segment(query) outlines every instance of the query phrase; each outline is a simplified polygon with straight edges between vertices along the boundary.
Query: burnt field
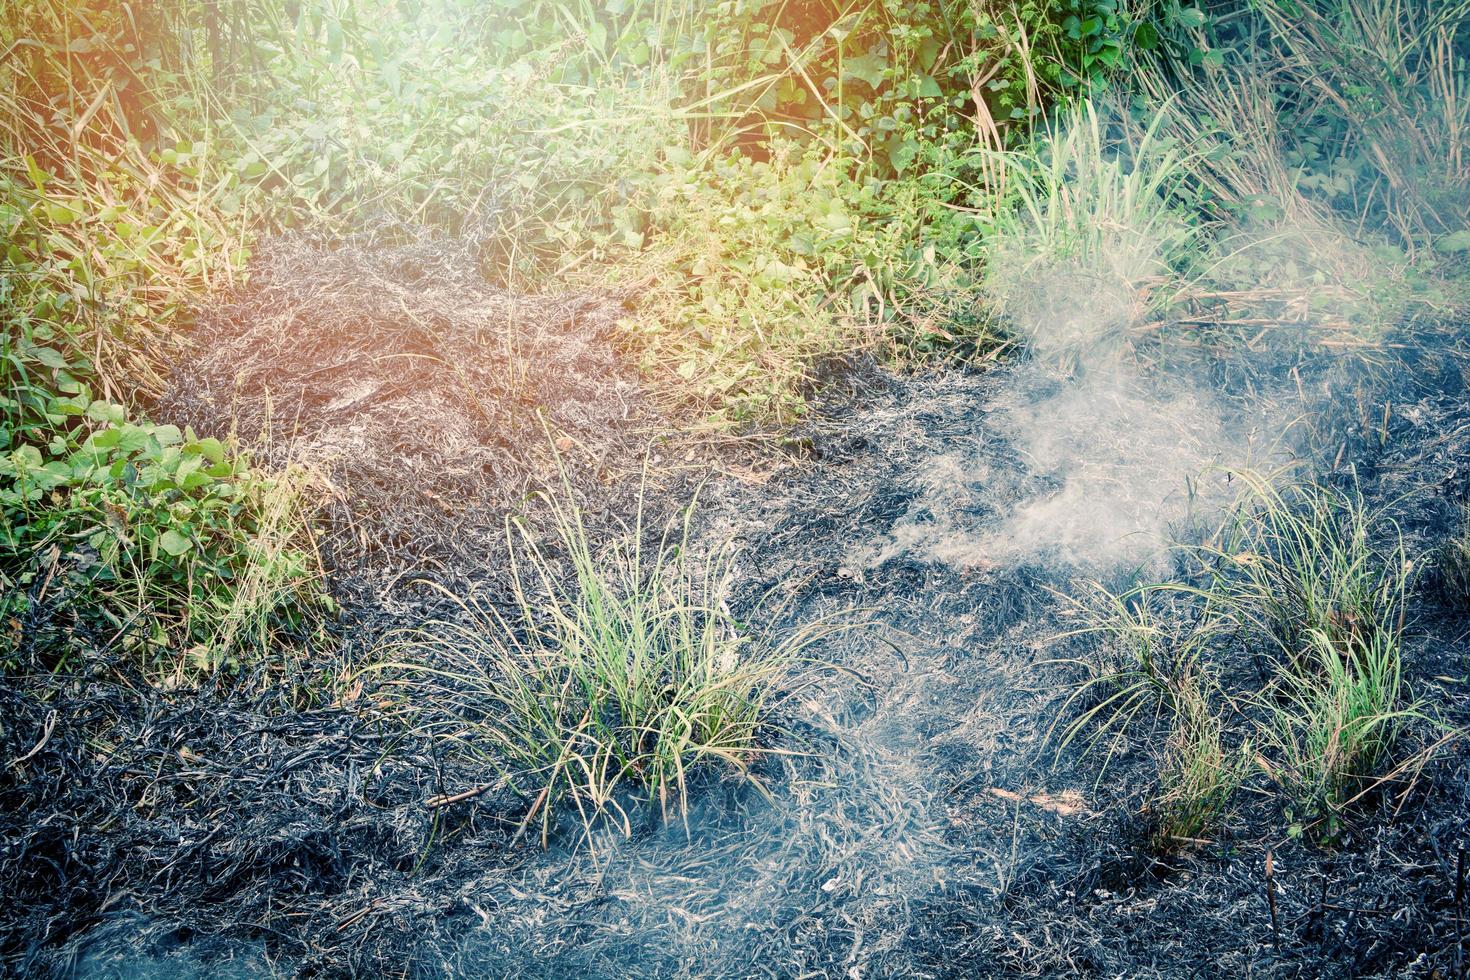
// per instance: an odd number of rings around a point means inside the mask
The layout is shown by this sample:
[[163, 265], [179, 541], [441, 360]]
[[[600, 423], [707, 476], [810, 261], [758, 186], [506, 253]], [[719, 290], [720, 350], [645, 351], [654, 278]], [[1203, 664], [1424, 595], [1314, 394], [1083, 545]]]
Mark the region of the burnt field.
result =
[[[249, 418], [263, 389], [294, 434], [272, 449], [319, 474], [324, 511], [323, 551], [339, 608], [319, 659], [298, 668], [334, 676], [188, 694], [158, 690], [101, 658], [53, 674], [41, 693], [5, 693], [5, 953], [15, 972], [116, 976], [309, 974], [683, 976], [1201, 975], [1453, 976], [1464, 967], [1464, 848], [1469, 780], [1458, 732], [1466, 721], [1467, 605], [1456, 587], [1453, 545], [1464, 503], [1470, 412], [1462, 334], [1456, 324], [1415, 324], [1416, 350], [1328, 352], [1303, 333], [1226, 355], [1167, 323], [1068, 370], [1032, 359], [988, 370], [899, 373], [861, 362], [841, 367], [840, 385], [773, 455], [691, 437], [661, 422], [619, 371], [595, 311], [615, 299], [437, 301], [411, 243], [359, 253], [283, 243], [245, 294], [204, 314], [202, 331], [235, 331], [242, 351], [272, 350], [264, 375], [226, 343], [175, 373], [171, 413], [203, 429]], [[695, 500], [687, 549], [735, 545], [728, 600], [735, 619], [772, 636], [825, 624], [781, 677], [747, 770], [696, 773], [680, 812], [630, 797], [612, 822], [536, 821], [536, 799], [506, 781], [503, 767], [438, 738], [396, 672], [367, 670], [403, 632], [476, 627], [480, 606], [515, 616], [506, 514], [523, 515], [529, 535], [557, 549], [548, 508], [527, 491], [556, 480], [582, 506], [595, 547], [626, 536], [637, 511], [646, 537]], [[1163, 836], [1170, 810], [1159, 789], [1178, 738], [1174, 703], [1151, 699], [1097, 737], [1073, 725], [1113, 703], [1113, 689], [1091, 685], [1121, 641], [1097, 627], [1096, 596], [1201, 574], [1194, 551], [1240, 511], [1246, 467], [1285, 467], [1361, 496], [1378, 556], [1400, 546], [1410, 568], [1401, 615], [1404, 714], [1390, 765], [1357, 780], [1331, 812], [1295, 816], [1263, 743], [1218, 811], [1184, 838]], [[469, 372], [497, 372], [510, 343], [568, 346], [522, 405], [485, 405]], [[309, 319], [313, 349], [289, 356], [247, 333]], [[1235, 623], [1204, 676], [1244, 672], [1249, 623]], [[1206, 616], [1198, 596], [1184, 593], [1156, 621], [1173, 636]], [[281, 305], [281, 284], [309, 269], [318, 291], [307, 310]], [[428, 369], [385, 370], [396, 335]], [[352, 346], [370, 317], [377, 342], [371, 355]]]
[[1470, 977], [1470, 0], [609, 0], [0, 0], [0, 977], [538, 977], [557, 978]]

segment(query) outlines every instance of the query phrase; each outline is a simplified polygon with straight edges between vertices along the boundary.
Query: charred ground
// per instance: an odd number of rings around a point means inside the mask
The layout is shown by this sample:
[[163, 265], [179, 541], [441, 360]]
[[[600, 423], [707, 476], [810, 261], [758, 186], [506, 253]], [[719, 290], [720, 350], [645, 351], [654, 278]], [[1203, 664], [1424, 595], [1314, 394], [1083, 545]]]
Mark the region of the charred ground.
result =
[[[835, 616], [849, 626], [823, 644], [773, 718], [772, 755], [758, 773], [769, 799], [742, 782], [704, 781], [686, 820], [651, 821], [631, 840], [568, 841], [545, 852], [516, 833], [529, 802], [496, 788], [444, 806], [435, 799], [494, 783], [493, 774], [402, 728], [372, 682], [312, 688], [240, 677], [235, 689], [189, 695], [155, 690], [101, 647], [27, 694], [5, 689], [3, 800], [3, 952], [13, 972], [106, 975], [465, 973], [562, 976], [1098, 974], [1455, 975], [1464, 969], [1463, 859], [1470, 774], [1459, 744], [1364, 798], [1330, 845], [1289, 837], [1275, 798], [1255, 790], [1213, 839], [1169, 854], [1154, 848], [1146, 805], [1164, 736], [1142, 723], [1108, 764], [1055, 738], [1084, 650], [1068, 599], [1087, 582], [1144, 575], [1136, 565], [1081, 562], [1055, 539], [985, 554], [1021, 504], [1056, 497], [1076, 475], [1047, 467], [1018, 421], [1077, 382], [1040, 364], [903, 374], [860, 364], [792, 440], [803, 458], [752, 471], [749, 451], [715, 453], [663, 423], [619, 365], [606, 333], [617, 297], [513, 298], [475, 284], [472, 255], [421, 243], [366, 250], [286, 242], [269, 252], [252, 290], [204, 313], [196, 339], [205, 353], [177, 371], [169, 411], [205, 431], [272, 432], [272, 451], [319, 468], [328, 491], [326, 553], [344, 613], [313, 670], [348, 678], [382, 638], [454, 613], [423, 581], [501, 602], [505, 514], [536, 511], [526, 492], [562, 473], [607, 534], [640, 494], [650, 511], [671, 516], [699, 492], [700, 537], [740, 542], [738, 615], [768, 631]], [[1451, 727], [1470, 721], [1465, 637], [1470, 617], [1435, 585], [1434, 557], [1467, 491], [1470, 421], [1463, 334], [1457, 327], [1417, 326], [1415, 351], [1331, 353], [1285, 341], [1255, 356], [1220, 358], [1187, 342], [1159, 369], [1156, 341], [1137, 347], [1135, 382], [1163, 392], [1183, 383], [1210, 391], [1224, 430], [1292, 418], [1279, 446], [1390, 510], [1420, 564], [1407, 661], [1412, 686]], [[486, 401], [521, 364], [515, 398]], [[1427, 744], [1441, 731], [1420, 725], [1409, 737]]]

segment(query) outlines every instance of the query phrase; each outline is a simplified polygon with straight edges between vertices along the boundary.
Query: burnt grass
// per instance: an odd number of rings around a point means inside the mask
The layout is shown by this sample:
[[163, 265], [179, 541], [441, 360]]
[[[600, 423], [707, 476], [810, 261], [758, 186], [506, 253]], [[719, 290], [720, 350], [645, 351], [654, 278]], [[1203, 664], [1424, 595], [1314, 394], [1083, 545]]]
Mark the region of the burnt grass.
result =
[[[999, 406], [1060, 383], [1032, 364], [905, 374], [854, 362], [782, 451], [708, 443], [682, 433], [648, 401], [614, 349], [618, 296], [512, 297], [474, 276], [474, 251], [401, 235], [387, 242], [281, 242], [265, 256], [249, 290], [202, 311], [194, 355], [175, 370], [169, 420], [270, 442], [260, 452], [320, 469], [324, 555], [344, 614], [306, 660], [287, 672], [262, 666], [190, 692], [155, 689], [100, 639], [54, 674], [16, 672], [0, 688], [0, 964], [14, 976], [486, 975], [491, 976], [1464, 976], [1470, 763], [1453, 741], [1426, 766], [1365, 796], [1334, 842], [1290, 838], [1279, 800], [1258, 777], [1212, 840], [1165, 853], [1154, 846], [1146, 803], [1156, 782], [1164, 728], [1144, 718], [1109, 763], [1053, 738], [1087, 644], [1074, 636], [1067, 597], [1092, 578], [1126, 581], [1127, 570], [1088, 567], [1044, 553], [972, 563], [901, 545], [900, 530], [930, 522], [982, 540], [1018, 502], [1058, 488], [1009, 435]], [[736, 612], [758, 629], [782, 630], [834, 615], [853, 625], [826, 641], [772, 719], [774, 755], [758, 771], [768, 795], [712, 774], [697, 787], [687, 820], [646, 822], [632, 840], [556, 841], [548, 851], [515, 835], [528, 802], [494, 789], [444, 807], [426, 801], [494, 782], [493, 773], [405, 730], [378, 689], [341, 683], [387, 636], [454, 614], [442, 593], [504, 597], [504, 515], [537, 512], [529, 491], [562, 473], [603, 533], [630, 515], [647, 460], [647, 508], [671, 516], [699, 490], [701, 534], [741, 544]], [[1269, 402], [1276, 417], [1304, 417], [1291, 439], [1324, 481], [1358, 488], [1398, 522], [1419, 565], [1405, 669], [1413, 690], [1450, 726], [1470, 722], [1470, 612], [1439, 588], [1432, 562], [1470, 488], [1470, 362], [1458, 327], [1405, 327], [1415, 350], [1328, 352], [1286, 338], [1256, 355], [1190, 350], [1198, 378], [1244, 417]], [[933, 512], [934, 490], [966, 481], [947, 513]], [[1422, 724], [1408, 734], [1411, 749], [1442, 734]]]

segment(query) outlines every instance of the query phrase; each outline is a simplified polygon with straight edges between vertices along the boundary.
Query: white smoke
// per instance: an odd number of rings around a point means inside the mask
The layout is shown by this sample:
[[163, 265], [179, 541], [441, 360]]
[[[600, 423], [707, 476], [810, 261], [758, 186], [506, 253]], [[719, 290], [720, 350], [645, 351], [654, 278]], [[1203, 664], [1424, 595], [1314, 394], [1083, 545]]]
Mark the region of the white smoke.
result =
[[[1001, 223], [987, 256], [990, 297], [1032, 356], [1014, 370], [992, 405], [980, 406], [988, 425], [971, 452], [951, 452], [932, 460], [909, 510], [882, 536], [859, 550], [856, 563], [874, 567], [902, 555], [954, 565], [979, 567], [1024, 561], [1059, 562], [1098, 573], [1123, 566], [1146, 568], [1160, 564], [1174, 530], [1193, 515], [1228, 503], [1228, 470], [1246, 466], [1268, 448], [1201, 383], [1141, 364], [1130, 347], [1131, 333], [1147, 322], [1153, 298], [1169, 280], [1170, 258], [1189, 236], [1159, 190], [1166, 183], [1147, 168], [1174, 167], [1178, 161], [1140, 144], [1112, 148], [1096, 115], [1089, 107], [1049, 139], [1052, 163], [1031, 179], [1035, 188], [1011, 221]], [[1025, 473], [991, 462], [990, 445], [1024, 462]]]

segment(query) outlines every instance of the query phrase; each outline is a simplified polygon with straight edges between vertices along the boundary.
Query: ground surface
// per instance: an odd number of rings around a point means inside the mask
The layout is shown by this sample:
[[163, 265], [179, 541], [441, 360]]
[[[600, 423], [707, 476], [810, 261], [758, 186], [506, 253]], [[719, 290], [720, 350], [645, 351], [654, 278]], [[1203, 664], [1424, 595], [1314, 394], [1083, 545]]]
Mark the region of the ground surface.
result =
[[[466, 262], [411, 241], [395, 252], [326, 254], [288, 243], [269, 256], [252, 292], [206, 315], [198, 335], [204, 352], [177, 373], [171, 410], [203, 430], [266, 428], [261, 388], [269, 386], [278, 451], [322, 466], [331, 481], [328, 550], [344, 605], [343, 650], [355, 655], [394, 630], [447, 614], [421, 580], [498, 601], [503, 515], [557, 469], [552, 445], [603, 529], [628, 512], [644, 457], [651, 459], [650, 507], [667, 515], [700, 492], [700, 535], [740, 542], [739, 614], [776, 631], [830, 616], [850, 626], [824, 642], [775, 718], [782, 749], [760, 772], [769, 799], [736, 782], [702, 785], [688, 819], [571, 851], [511, 840], [523, 803], [491, 792], [436, 809], [424, 801], [486, 782], [485, 773], [389, 726], [369, 690], [329, 703], [287, 705], [282, 694], [168, 694], [104, 678], [60, 677], [50, 705], [6, 693], [5, 755], [21, 756], [45, 729], [55, 734], [5, 780], [3, 953], [13, 973], [118, 976], [258, 975], [263, 972], [510, 976], [1451, 975], [1462, 969], [1454, 882], [1470, 809], [1470, 763], [1457, 745], [1416, 779], [1367, 799], [1336, 849], [1287, 839], [1276, 803], [1253, 793], [1215, 840], [1167, 857], [1150, 848], [1143, 799], [1157, 771], [1158, 741], [1144, 725], [1108, 766], [1048, 737], [1077, 675], [1068, 599], [1092, 579], [1122, 581], [1160, 569], [1159, 539], [1208, 517], [1228, 482], [1218, 471], [1186, 495], [1184, 476], [1295, 452], [1390, 503], [1416, 553], [1429, 554], [1470, 477], [1470, 410], [1462, 359], [1435, 350], [1373, 366], [1285, 347], [1251, 362], [1150, 370], [1147, 356], [1092, 365], [1080, 378], [1022, 362], [981, 374], [954, 369], [907, 377], [861, 364], [795, 438], [799, 458], [752, 465], [749, 450], [717, 450], [667, 429], [610, 347], [616, 297], [566, 297], [532, 308], [473, 284]], [[1412, 683], [1455, 725], [1470, 721], [1468, 617], [1442, 602], [1426, 574], [1415, 609]], [[1273, 930], [1263, 874], [1272, 851], [1280, 906]], [[318, 290], [307, 304], [287, 297], [308, 271]], [[105, 737], [83, 744], [75, 733], [108, 718]], [[1323, 411], [1357, 399], [1361, 412]]]

